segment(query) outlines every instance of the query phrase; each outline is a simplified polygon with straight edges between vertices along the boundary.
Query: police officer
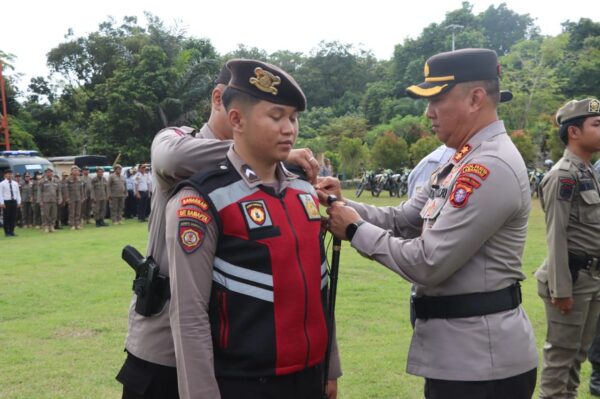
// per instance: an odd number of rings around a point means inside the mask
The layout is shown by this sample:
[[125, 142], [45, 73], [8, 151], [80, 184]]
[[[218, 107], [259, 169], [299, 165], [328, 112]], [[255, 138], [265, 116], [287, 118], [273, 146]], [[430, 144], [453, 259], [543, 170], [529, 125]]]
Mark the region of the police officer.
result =
[[108, 180], [110, 211], [113, 224], [122, 224], [125, 198], [127, 194], [126, 178], [121, 173], [122, 169], [121, 165], [117, 164], [114, 167], [114, 173], [110, 175]]
[[547, 320], [547, 334], [543, 352], [543, 364], [540, 387], [540, 398], [576, 398], [579, 384], [579, 370], [593, 339], [600, 311], [600, 187], [597, 174], [591, 163], [592, 156], [600, 150], [600, 103], [597, 99], [572, 100], [558, 110], [556, 118], [560, 126], [559, 135], [566, 146], [563, 156], [541, 181], [540, 197], [546, 218], [546, 239], [548, 247], [548, 257], [537, 271], [538, 292], [545, 304]]
[[33, 225], [33, 211], [32, 204], [34, 195], [33, 194], [33, 184], [29, 172], [25, 172], [23, 182], [21, 186], [22, 213], [23, 221], [23, 228], [31, 228]]
[[38, 185], [38, 195], [39, 203], [42, 215], [42, 224], [46, 233], [55, 231], [55, 224], [57, 220], [58, 205], [63, 203], [62, 192], [59, 181], [53, 177], [53, 169], [47, 168], [45, 171], [45, 177]]
[[[220, 97], [230, 78], [230, 71], [224, 66], [215, 82], [211, 97], [211, 112], [208, 122], [198, 131], [189, 127], [172, 127], [164, 129], [157, 134], [152, 143], [151, 156], [154, 172], [153, 192], [151, 197], [152, 209], [157, 210], [151, 213], [149, 220], [149, 238], [147, 248], [147, 254], [153, 257], [159, 265], [161, 274], [168, 276], [168, 261], [165, 237], [165, 217], [164, 212], [171, 189], [180, 181], [191, 176], [195, 172], [214, 166], [224, 158], [231, 144], [232, 130]], [[168, 301], [158, 313], [150, 317], [144, 317], [135, 312], [136, 298], [134, 294], [130, 305], [128, 332], [125, 345], [127, 358], [117, 377], [123, 385], [123, 399], [134, 398], [178, 398], [175, 354], [172, 334], [169, 322]], [[309, 150], [294, 150], [290, 160], [304, 167], [312, 176], [316, 175], [317, 164]]]
[[[538, 359], [532, 327], [522, 307], [519, 282], [525, 278], [521, 265], [530, 207], [527, 173], [523, 160], [497, 116], [497, 104], [513, 97], [509, 92], [499, 93], [499, 69], [496, 53], [486, 49], [464, 49], [458, 51], [438, 54], [427, 60], [424, 70], [425, 82], [407, 88], [409, 96], [428, 99], [427, 115], [437, 135], [446, 146], [458, 149], [449, 161], [432, 175], [428, 188], [397, 207], [379, 208], [350, 201], [336, 201], [329, 209], [331, 230], [340, 238], [348, 239], [359, 252], [391, 269], [416, 286], [413, 302], [417, 319], [408, 358], [407, 372], [425, 377], [425, 398], [530, 398], [534, 391]], [[340, 194], [338, 181], [328, 178], [319, 184], [321, 199], [331, 193]]]
[[83, 186], [83, 190], [84, 196], [82, 200], [82, 224], [89, 224], [89, 220], [91, 216], [92, 211], [91, 188], [92, 190], [91, 182], [91, 178], [89, 175], [89, 169], [86, 165], [82, 169], [82, 174], [80, 179]]
[[80, 168], [74, 164], [71, 168], [71, 174], [66, 181], [66, 188], [68, 208], [68, 222], [72, 230], [78, 230], [82, 228], [81, 223], [81, 205], [84, 194], [84, 187], [80, 179]]
[[320, 235], [320, 218], [316, 194], [311, 185], [288, 172], [281, 164], [290, 153], [298, 133], [298, 114], [306, 108], [306, 100], [300, 88], [289, 75], [275, 66], [252, 60], [233, 60], [226, 63], [233, 76], [222, 97], [234, 132], [234, 147], [219, 168], [208, 174], [197, 174], [176, 189], [167, 206], [166, 214], [166, 234], [171, 282], [170, 318], [175, 344], [180, 395], [184, 398], [315, 398], [320, 396], [321, 380], [320, 365], [324, 359], [328, 336], [324, 312], [327, 283], [324, 253]]
[[101, 227], [106, 226], [104, 219], [106, 214], [108, 195], [109, 195], [108, 188], [108, 181], [104, 177], [104, 171], [100, 166], [96, 170], [96, 176], [91, 179], [91, 190], [90, 197], [94, 206], [94, 215], [96, 222], [96, 227]]
[[64, 170], [61, 174], [60, 186], [62, 193], [63, 202], [59, 205], [58, 210], [58, 214], [56, 226], [57, 229], [62, 229], [62, 226], [65, 226], [69, 224], [69, 219], [68, 221], [69, 213], [68, 192], [68, 188], [67, 181], [69, 177], [69, 173]]
[[39, 192], [38, 187], [42, 180], [42, 173], [38, 171], [34, 172], [34, 177], [32, 185], [33, 195], [33, 199], [32, 208], [33, 224], [37, 230], [42, 227], [42, 215], [41, 208], [40, 203], [41, 205], [41, 200], [39, 196]]

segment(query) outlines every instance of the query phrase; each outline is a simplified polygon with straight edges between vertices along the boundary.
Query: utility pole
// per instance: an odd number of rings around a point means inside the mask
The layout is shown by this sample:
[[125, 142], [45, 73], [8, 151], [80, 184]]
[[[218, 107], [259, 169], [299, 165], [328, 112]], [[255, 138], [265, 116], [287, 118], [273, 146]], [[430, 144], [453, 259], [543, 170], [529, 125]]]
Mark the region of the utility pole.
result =
[[464, 28], [464, 26], [456, 24], [451, 24], [446, 27], [446, 29], [451, 30], [452, 36], [452, 51], [455, 51], [455, 33], [456, 31]]
[[2, 105], [1, 124], [2, 130], [4, 134], [4, 142], [5, 148], [8, 152], [10, 149], [9, 135], [8, 124], [7, 103], [6, 101], [5, 86], [2, 72], [3, 64], [2, 60], [0, 60], [0, 90]]

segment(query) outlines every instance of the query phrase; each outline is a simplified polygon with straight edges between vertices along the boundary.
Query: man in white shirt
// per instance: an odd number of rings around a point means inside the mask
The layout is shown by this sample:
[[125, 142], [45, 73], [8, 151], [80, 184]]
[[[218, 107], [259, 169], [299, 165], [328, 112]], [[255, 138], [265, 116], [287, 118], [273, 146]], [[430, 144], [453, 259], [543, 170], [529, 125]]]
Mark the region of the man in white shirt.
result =
[[440, 165], [444, 165], [457, 150], [444, 146], [446, 145], [442, 145], [422, 159], [410, 173], [408, 179], [408, 197], [411, 198], [413, 197], [427, 186], [432, 174]]
[[135, 196], [138, 202], [138, 220], [143, 223], [146, 220], [147, 208], [149, 200], [149, 194], [152, 190], [152, 186], [150, 174], [146, 173], [146, 165], [141, 164], [138, 172], [135, 176], [134, 181], [134, 186]]
[[5, 236], [10, 237], [16, 236], [14, 233], [15, 224], [16, 222], [17, 210], [21, 203], [20, 190], [17, 182], [13, 180], [13, 173], [11, 169], [4, 170], [4, 180], [0, 182], [0, 206], [3, 210], [3, 219]]

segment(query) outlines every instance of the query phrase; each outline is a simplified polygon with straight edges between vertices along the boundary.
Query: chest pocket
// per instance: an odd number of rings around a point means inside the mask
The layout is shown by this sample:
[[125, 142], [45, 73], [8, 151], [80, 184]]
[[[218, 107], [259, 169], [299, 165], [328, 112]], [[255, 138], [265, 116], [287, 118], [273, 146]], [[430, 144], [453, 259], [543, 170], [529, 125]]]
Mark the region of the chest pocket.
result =
[[600, 224], [600, 195], [595, 189], [591, 190], [580, 191], [580, 196], [582, 200], [579, 207], [579, 220], [584, 223], [596, 224]]

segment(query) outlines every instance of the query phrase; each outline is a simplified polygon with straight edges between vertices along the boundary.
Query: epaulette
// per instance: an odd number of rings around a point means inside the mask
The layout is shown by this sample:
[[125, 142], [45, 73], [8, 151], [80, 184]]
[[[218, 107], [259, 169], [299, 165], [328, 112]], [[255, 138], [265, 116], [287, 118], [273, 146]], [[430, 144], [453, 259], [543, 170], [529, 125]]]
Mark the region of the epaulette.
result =
[[308, 181], [308, 177], [304, 169], [297, 165], [291, 164], [284, 162], [284, 165], [287, 170], [292, 173], [296, 175], [301, 179], [307, 181]]
[[199, 187], [203, 185], [208, 181], [216, 177], [228, 174], [230, 171], [231, 166], [226, 162], [219, 163], [215, 168], [207, 170], [197, 172], [188, 179], [180, 182], [173, 188], [169, 196], [172, 197], [179, 191], [183, 188], [189, 186], [193, 187], [198, 190]]
[[570, 170], [572, 163], [569, 159], [563, 157], [557, 162], [556, 166], [559, 170], [568, 171]]

